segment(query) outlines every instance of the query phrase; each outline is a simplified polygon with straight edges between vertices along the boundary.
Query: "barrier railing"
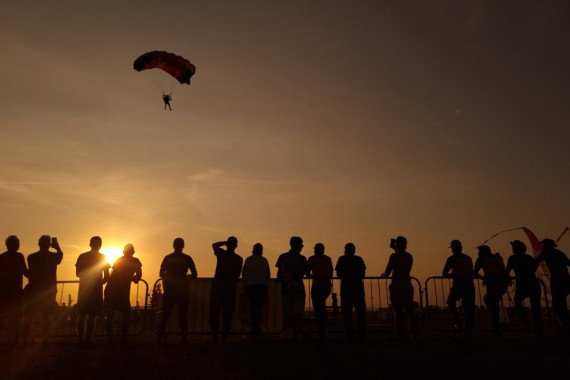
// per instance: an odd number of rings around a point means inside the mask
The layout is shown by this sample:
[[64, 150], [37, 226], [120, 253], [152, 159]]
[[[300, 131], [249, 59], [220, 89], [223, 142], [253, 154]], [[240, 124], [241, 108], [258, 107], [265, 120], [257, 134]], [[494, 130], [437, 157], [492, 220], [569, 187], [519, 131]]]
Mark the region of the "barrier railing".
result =
[[[364, 281], [367, 315], [367, 331], [381, 333], [395, 333], [394, 313], [391, 305], [389, 287], [392, 277], [365, 277]], [[332, 288], [331, 295], [327, 299], [327, 332], [339, 333], [343, 332], [340, 292], [341, 279], [334, 277], [332, 283]], [[423, 299], [423, 293], [420, 281], [413, 277], [411, 279], [414, 290], [414, 308], [417, 316], [418, 328], [421, 328], [422, 323]], [[313, 324], [316, 323], [310, 293], [312, 279], [305, 279], [306, 289], [307, 294], [305, 319]], [[333, 304], [335, 297], [337, 300], [337, 306]], [[356, 323], [356, 317], [352, 320]], [[336, 297], [332, 296], [336, 293]]]
[[[424, 294], [425, 298], [424, 317], [429, 328], [440, 333], [447, 333], [453, 331], [453, 324], [447, 301], [448, 296], [452, 285], [452, 279], [440, 276], [431, 276], [425, 282]], [[508, 287], [507, 291], [500, 300], [500, 322], [502, 331], [522, 332], [526, 330], [515, 308], [514, 297], [516, 286], [516, 280], [512, 277], [512, 281]], [[474, 278], [475, 292], [475, 331], [492, 331], [491, 320], [491, 315], [484, 302], [484, 298], [486, 290], [482, 279]], [[553, 323], [549, 300], [546, 291], [547, 289], [544, 282], [539, 279], [539, 282], [542, 288], [542, 295], [541, 299], [544, 324], [546, 328]], [[530, 307], [528, 298], [523, 303], [526, 310]], [[462, 314], [461, 302], [458, 302], [459, 310]], [[533, 317], [529, 317], [531, 321]]]
[[[394, 317], [389, 298], [389, 285], [392, 278], [368, 277], [364, 279], [367, 308], [367, 330], [371, 332], [381, 332], [386, 333], [395, 332], [394, 325]], [[188, 280], [190, 298], [188, 310], [188, 334], [210, 334], [209, 315], [209, 301], [212, 278], [197, 278]], [[266, 334], [279, 334], [283, 332], [283, 320], [281, 308], [281, 296], [280, 285], [275, 279], [271, 279], [268, 288], [268, 297], [263, 319], [262, 331]], [[232, 322], [232, 334], [247, 334], [250, 330], [249, 309], [248, 300], [243, 287], [243, 280], [239, 279], [237, 283], [237, 299]], [[331, 295], [327, 299], [327, 331], [332, 333], [343, 332], [340, 292], [340, 279], [333, 277]], [[153, 333], [158, 333], [158, 326], [162, 313], [162, 280], [158, 279], [154, 285], [150, 305], [150, 326]], [[305, 278], [306, 302], [305, 300], [304, 328], [309, 331], [316, 329], [314, 312], [310, 292], [312, 281]], [[418, 279], [412, 277], [412, 284], [414, 288], [414, 302], [420, 328], [422, 323], [423, 298], [421, 284]], [[180, 334], [177, 311], [173, 310], [166, 326], [165, 334]]]
[[[79, 280], [74, 280], [70, 281], [57, 281], [57, 295], [56, 299], [57, 307], [52, 318], [52, 326], [50, 335], [59, 337], [76, 336], [77, 304], [73, 302], [78, 293]], [[146, 329], [147, 317], [147, 309], [149, 293], [149, 287], [147, 282], [143, 278], [136, 284], [131, 284], [131, 306], [130, 321], [128, 335], [132, 336], [141, 334]], [[96, 318], [95, 330], [93, 335], [98, 336], [105, 335], [104, 320], [103, 314]], [[39, 333], [39, 327], [40, 318], [34, 316], [31, 326], [30, 335], [36, 337]], [[118, 331], [118, 327], [124, 317], [118, 312], [114, 320], [114, 328]], [[31, 317], [24, 312], [25, 319]]]
[[[213, 278], [196, 278], [188, 280], [189, 291], [188, 322], [188, 334], [209, 334], [211, 331], [209, 323], [210, 301], [210, 293]], [[262, 332], [266, 334], [278, 334], [282, 332], [283, 326], [280, 285], [274, 278], [268, 282], [268, 296], [263, 315]], [[249, 303], [243, 287], [243, 279], [238, 279], [237, 284], [237, 294], [233, 317], [231, 334], [246, 334], [250, 332]], [[158, 333], [158, 326], [162, 313], [162, 279], [158, 279], [153, 286], [150, 311], [150, 327], [152, 332]], [[180, 334], [177, 311], [173, 310], [166, 325], [165, 334]]]
[[[417, 314], [418, 328], [426, 327], [433, 331], [444, 333], [453, 331], [453, 325], [446, 301], [451, 287], [451, 279], [433, 275], [426, 280], [423, 289], [418, 279], [411, 277], [414, 288], [414, 303]], [[156, 334], [162, 311], [161, 278], [155, 282], [151, 294], [147, 282], [141, 279], [138, 284], [131, 284], [131, 319], [129, 335], [139, 335], [148, 328]], [[368, 332], [395, 333], [394, 314], [391, 306], [389, 287], [392, 278], [368, 277], [364, 279], [367, 308], [367, 328]], [[209, 317], [209, 301], [212, 278], [197, 278], [189, 281], [190, 299], [188, 313], [188, 334], [210, 334]], [[52, 325], [52, 336], [76, 336], [75, 326], [77, 314], [75, 298], [78, 292], [79, 281], [58, 281], [57, 309]], [[270, 279], [268, 290], [268, 297], [264, 313], [262, 330], [266, 334], [281, 334], [283, 330], [280, 284], [274, 279]], [[516, 282], [514, 278], [501, 302], [500, 320], [504, 331], [524, 331], [525, 329], [516, 311], [514, 300]], [[243, 287], [243, 279], [238, 279], [237, 296], [232, 325], [232, 334], [246, 334], [250, 332], [249, 303]], [[340, 292], [340, 279], [333, 277], [331, 295], [327, 299], [327, 331], [333, 333], [343, 332]], [[483, 300], [486, 291], [480, 279], [474, 279], [476, 296], [475, 331], [491, 331], [491, 318]], [[305, 279], [306, 297], [304, 319], [307, 330], [317, 329], [310, 292], [312, 279]], [[550, 304], [548, 289], [543, 281], [539, 279], [543, 291], [542, 298], [542, 306], [545, 328], [556, 323]], [[178, 328], [177, 313], [173, 311], [167, 325], [166, 334], [179, 334]], [[105, 335], [103, 315], [98, 318], [94, 335]], [[38, 318], [35, 317], [31, 332], [33, 336], [37, 333]], [[123, 316], [118, 312], [115, 322], [118, 326]], [[525, 308], [529, 309], [529, 299], [524, 302]]]

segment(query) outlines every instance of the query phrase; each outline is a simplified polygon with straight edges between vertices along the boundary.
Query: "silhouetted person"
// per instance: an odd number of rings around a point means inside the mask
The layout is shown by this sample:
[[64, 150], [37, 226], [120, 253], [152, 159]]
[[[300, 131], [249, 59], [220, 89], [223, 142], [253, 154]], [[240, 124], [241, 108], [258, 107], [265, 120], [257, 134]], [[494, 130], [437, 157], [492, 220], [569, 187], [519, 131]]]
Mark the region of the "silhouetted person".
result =
[[457, 333], [463, 329], [456, 304], [460, 300], [464, 311], [465, 321], [465, 335], [467, 339], [471, 339], [473, 335], [474, 325], [475, 295], [475, 289], [473, 279], [473, 263], [471, 258], [462, 252], [462, 243], [458, 240], [452, 240], [450, 244], [452, 254], [446, 261], [442, 274], [443, 277], [451, 277], [453, 281], [447, 301], [453, 319], [454, 327]]
[[352, 243], [346, 243], [344, 251], [344, 255], [339, 257], [335, 269], [337, 275], [341, 280], [341, 308], [343, 315], [344, 329], [347, 340], [352, 341], [353, 330], [352, 323], [352, 310], [355, 309], [357, 315], [359, 339], [364, 341], [366, 330], [366, 307], [364, 285], [363, 280], [365, 276], [366, 267], [362, 258], [355, 255], [355, 245]]
[[[29, 272], [29, 283], [27, 287], [26, 304], [25, 338], [27, 338], [31, 324], [36, 317], [40, 316], [42, 329], [41, 330], [43, 341], [45, 342], [48, 336], [51, 326], [52, 318], [57, 308], [56, 296], [57, 292], [57, 267], [61, 262], [63, 257], [63, 253], [56, 238], [52, 238], [48, 235], [42, 235], [38, 240], [39, 251], [31, 254], [27, 257]], [[53, 247], [56, 251], [51, 251], [49, 247]]]
[[21, 329], [22, 323], [23, 295], [23, 277], [29, 277], [28, 271], [24, 257], [22, 253], [18, 252], [20, 245], [19, 239], [14, 235], [9, 235], [5, 241], [7, 251], [0, 255], [0, 316], [4, 317], [6, 321], [4, 325], [9, 346], [17, 344]]
[[511, 242], [512, 251], [513, 255], [508, 258], [506, 268], [506, 273], [508, 277], [513, 269], [514, 270], [516, 283], [514, 302], [518, 314], [525, 328], [530, 329], [523, 302], [527, 297], [529, 299], [534, 320], [535, 329], [538, 335], [542, 334], [543, 322], [540, 300], [542, 291], [541, 286], [535, 272], [537, 268], [537, 263], [535, 259], [526, 253], [527, 247], [521, 240], [516, 240]]
[[275, 266], [278, 268], [277, 276], [277, 280], [281, 283], [282, 307], [284, 321], [287, 328], [291, 328], [293, 336], [293, 340], [302, 335], [302, 316], [304, 312], [306, 294], [303, 279], [306, 272], [307, 258], [301, 254], [303, 247], [303, 240], [297, 236], [290, 237], [290, 250], [280, 255]]
[[[473, 275], [477, 278], [483, 278], [483, 285], [486, 287], [486, 293], [484, 297], [485, 304], [491, 313], [492, 319], [492, 328], [498, 338], [501, 334], [499, 317], [500, 307], [500, 302], [508, 287], [508, 277], [506, 273], [504, 261], [498, 253], [493, 254], [489, 246], [485, 245], [478, 246], [478, 257], [475, 262]], [[483, 277], [479, 273], [482, 268], [483, 272]]]
[[268, 260], [263, 256], [263, 247], [261, 243], [257, 243], [253, 246], [252, 255], [246, 258], [243, 268], [242, 274], [244, 281], [244, 288], [250, 304], [251, 332], [254, 343], [258, 343], [261, 333], [261, 323], [267, 297], [267, 292], [268, 282], [270, 278], [270, 270]]
[[[238, 241], [236, 237], [232, 236], [225, 241], [216, 242], [212, 244], [213, 251], [217, 259], [217, 263], [212, 285], [210, 296], [210, 310], [209, 321], [214, 342], [218, 343], [218, 338], [220, 319], [220, 315], [222, 318], [222, 342], [225, 343], [230, 332], [237, 295], [237, 280], [240, 276], [242, 268], [243, 260], [235, 251], [238, 245]], [[226, 249], [221, 248], [225, 245]]]
[[552, 303], [553, 309], [561, 325], [562, 334], [567, 336], [570, 335], [567, 299], [568, 294], [570, 294], [570, 275], [568, 271], [568, 266], [570, 266], [570, 260], [563, 252], [557, 249], [557, 243], [553, 240], [548, 238], [541, 241], [542, 251], [536, 259], [537, 265], [544, 261], [546, 262], [550, 273], [550, 286], [552, 297]]
[[77, 332], [79, 342], [81, 345], [90, 344], [95, 325], [95, 318], [103, 313], [103, 284], [107, 282], [109, 277], [109, 265], [105, 256], [99, 252], [102, 245], [102, 239], [98, 236], [93, 236], [90, 240], [91, 251], [80, 254], [76, 263], [76, 274], [79, 279], [78, 305]]
[[331, 292], [332, 286], [333, 266], [331, 258], [325, 254], [325, 246], [321, 243], [317, 243], [314, 248], [314, 255], [308, 258], [307, 263], [306, 277], [312, 279], [311, 294], [311, 298], [313, 303], [313, 307], [317, 323], [318, 335], [321, 340], [325, 339], [326, 321], [326, 301]]
[[163, 338], [167, 322], [174, 306], [177, 306], [179, 325], [182, 336], [183, 343], [187, 344], [187, 315], [189, 300], [188, 271], [190, 271], [190, 278], [197, 278], [197, 271], [194, 262], [190, 256], [182, 252], [185, 244], [183, 238], [176, 238], [173, 242], [174, 252], [166, 256], [163, 260], [161, 264], [159, 275], [162, 279], [164, 292], [163, 297], [163, 308], [158, 331], [158, 342], [161, 343]]
[[165, 94], [163, 91], [162, 99], [163, 97], [164, 105], [164, 110], [166, 110], [167, 105], [169, 109], [172, 110], [170, 103], [170, 102], [172, 99], [171, 94]]
[[413, 258], [411, 254], [406, 251], [407, 245], [407, 239], [402, 236], [398, 236], [394, 242], [394, 246], [395, 252], [390, 255], [388, 263], [384, 272], [380, 277], [388, 277], [393, 273], [391, 283], [389, 287], [391, 303], [394, 309], [397, 331], [399, 339], [403, 337], [403, 328], [405, 316], [407, 315], [410, 328], [413, 338], [417, 338], [417, 320], [413, 302], [414, 290], [411, 281], [410, 273], [413, 265]]
[[130, 313], [131, 309], [130, 296], [131, 282], [138, 283], [142, 276], [142, 264], [138, 258], [133, 257], [135, 250], [133, 244], [127, 244], [123, 250], [123, 256], [116, 259], [113, 264], [110, 277], [104, 292], [104, 303], [106, 314], [105, 325], [106, 323], [106, 331], [109, 342], [113, 342], [113, 323], [115, 312], [118, 311], [122, 314], [121, 337], [121, 344], [126, 344], [130, 320]]

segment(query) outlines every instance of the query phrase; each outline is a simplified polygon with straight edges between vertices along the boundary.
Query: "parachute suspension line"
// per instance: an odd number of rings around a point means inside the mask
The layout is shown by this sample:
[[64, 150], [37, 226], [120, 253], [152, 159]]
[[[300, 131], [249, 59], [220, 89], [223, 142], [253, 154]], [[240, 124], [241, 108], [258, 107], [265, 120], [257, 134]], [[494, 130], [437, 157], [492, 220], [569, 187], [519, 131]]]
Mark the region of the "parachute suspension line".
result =
[[555, 241], [557, 244], [561, 239], [570, 229], [568, 226], [562, 231], [562, 232], [559, 236]]
[[498, 232], [483, 242], [481, 245], [485, 245], [488, 241], [494, 238], [500, 234], [505, 232], [509, 232], [517, 230], [522, 229], [522, 227], [517, 227], [519, 228], [516, 228], [505, 230]]

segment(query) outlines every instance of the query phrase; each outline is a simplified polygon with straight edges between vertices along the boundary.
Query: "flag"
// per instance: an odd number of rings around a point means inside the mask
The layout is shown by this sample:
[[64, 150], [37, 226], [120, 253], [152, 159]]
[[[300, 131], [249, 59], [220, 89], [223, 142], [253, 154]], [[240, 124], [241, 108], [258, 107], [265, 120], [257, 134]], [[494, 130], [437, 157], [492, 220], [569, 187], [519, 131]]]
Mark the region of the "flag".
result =
[[522, 229], [524, 231], [528, 238], [531, 244], [533, 251], [533, 257], [535, 258], [541, 253], [542, 249], [542, 248], [538, 239], [533, 232], [529, 229], [523, 226]]

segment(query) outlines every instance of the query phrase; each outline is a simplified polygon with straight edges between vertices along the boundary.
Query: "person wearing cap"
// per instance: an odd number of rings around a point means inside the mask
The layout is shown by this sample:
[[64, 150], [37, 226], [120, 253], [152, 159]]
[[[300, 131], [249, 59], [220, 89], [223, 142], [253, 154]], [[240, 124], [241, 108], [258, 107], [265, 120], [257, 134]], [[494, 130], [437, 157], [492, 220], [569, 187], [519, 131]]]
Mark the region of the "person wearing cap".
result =
[[511, 241], [512, 255], [507, 259], [506, 271], [507, 277], [514, 270], [516, 283], [514, 301], [517, 312], [525, 328], [529, 331], [529, 325], [523, 301], [529, 297], [532, 313], [534, 318], [534, 325], [537, 335], [541, 335], [543, 324], [542, 312], [540, 302], [542, 290], [538, 279], [535, 273], [537, 266], [536, 260], [531, 256], [526, 253], [527, 248], [525, 244], [519, 240]]
[[566, 336], [570, 334], [567, 304], [567, 295], [570, 294], [570, 275], [568, 271], [568, 266], [570, 266], [570, 260], [562, 251], [558, 250], [556, 242], [551, 239], [547, 238], [541, 241], [542, 252], [536, 257], [537, 265], [543, 261], [547, 264], [550, 274], [550, 286], [552, 297], [552, 305], [555, 313], [558, 318], [562, 328], [562, 334]]
[[461, 300], [464, 311], [465, 319], [465, 337], [470, 340], [473, 334], [474, 326], [475, 294], [475, 289], [473, 279], [473, 263], [471, 258], [462, 252], [462, 243], [458, 240], [452, 240], [449, 247], [452, 251], [452, 255], [447, 259], [444, 268], [442, 272], [442, 276], [453, 280], [449, 295], [447, 301], [448, 306], [452, 315], [455, 330], [458, 332], [462, 330], [462, 325], [456, 305], [457, 302]]
[[[483, 284], [486, 288], [486, 292], [484, 299], [486, 307], [490, 310], [492, 318], [492, 327], [497, 337], [500, 337], [500, 325], [499, 320], [500, 302], [508, 287], [508, 278], [506, 274], [504, 261], [498, 252], [493, 254], [488, 245], [482, 245], [478, 247], [478, 256], [474, 266], [474, 278], [483, 278]], [[479, 275], [482, 268], [484, 275]]]

